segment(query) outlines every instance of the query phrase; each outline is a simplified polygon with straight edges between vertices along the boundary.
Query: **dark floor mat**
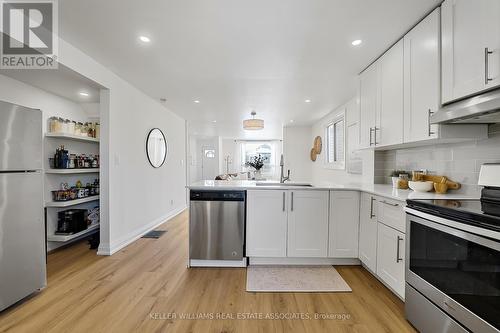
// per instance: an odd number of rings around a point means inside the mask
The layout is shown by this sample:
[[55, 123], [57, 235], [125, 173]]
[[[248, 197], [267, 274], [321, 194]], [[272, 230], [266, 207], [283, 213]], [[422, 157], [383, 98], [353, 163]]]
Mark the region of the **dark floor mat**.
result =
[[142, 238], [146, 238], [157, 239], [161, 237], [161, 236], [167, 232], [168, 231], [160, 230], [154, 230], [152, 231], [151, 231], [142, 236]]

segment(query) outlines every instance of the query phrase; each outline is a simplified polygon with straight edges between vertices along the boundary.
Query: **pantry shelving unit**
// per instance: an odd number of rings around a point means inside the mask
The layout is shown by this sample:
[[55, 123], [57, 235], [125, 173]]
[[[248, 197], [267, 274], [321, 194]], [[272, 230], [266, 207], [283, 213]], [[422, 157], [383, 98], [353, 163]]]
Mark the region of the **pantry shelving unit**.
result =
[[95, 233], [99, 230], [99, 225], [98, 223], [96, 224], [90, 225], [87, 229], [77, 233], [69, 235], [64, 235], [52, 234], [47, 236], [47, 240], [49, 241], [56, 242], [63, 242], [63, 243], [79, 239], [85, 236]]
[[99, 168], [87, 168], [83, 169], [49, 169], [44, 172], [47, 174], [86, 174], [97, 173], [101, 172]]
[[45, 206], [48, 207], [61, 208], [65, 207], [69, 207], [81, 204], [100, 200], [99, 195], [94, 195], [96, 196], [91, 196], [83, 198], [73, 200], [61, 201], [51, 201], [47, 202]]
[[85, 142], [88, 142], [99, 143], [99, 139], [98, 138], [94, 138], [74, 135], [62, 133], [46, 133], [45, 137], [52, 138], [60, 138], [70, 140]]
[[99, 178], [100, 168], [71, 169], [55, 169], [49, 168], [48, 161], [48, 155], [54, 152], [56, 147], [63, 145], [72, 152], [98, 154], [99, 152], [99, 139], [95, 138], [79, 136], [62, 133], [45, 133], [45, 146], [48, 153], [45, 171], [46, 177], [46, 201], [45, 206], [46, 212], [48, 251], [54, 249], [62, 245], [68, 244], [84, 238], [96, 233], [100, 230], [99, 223], [91, 225], [87, 229], [77, 233], [69, 235], [61, 235], [55, 234], [57, 227], [57, 213], [68, 208], [78, 208], [89, 209], [99, 205], [100, 197], [96, 195], [78, 199], [65, 201], [52, 201], [52, 199], [50, 191], [58, 188], [61, 183], [68, 183], [72, 184], [79, 180], [83, 183], [90, 182], [95, 178]]

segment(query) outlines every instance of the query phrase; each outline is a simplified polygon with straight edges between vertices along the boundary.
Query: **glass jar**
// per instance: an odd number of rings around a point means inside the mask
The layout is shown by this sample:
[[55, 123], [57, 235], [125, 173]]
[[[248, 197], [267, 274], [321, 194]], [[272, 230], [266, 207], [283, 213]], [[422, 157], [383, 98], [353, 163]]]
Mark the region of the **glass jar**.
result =
[[57, 117], [50, 117], [49, 120], [49, 131], [50, 133], [54, 133], [56, 132], [57, 122]]
[[78, 122], [77, 124], [76, 122], [75, 129], [75, 135], [77, 136], [81, 136], [82, 134], [82, 123]]
[[64, 120], [61, 118], [57, 118], [55, 125], [55, 133], [62, 133]]
[[82, 136], [87, 137], [88, 137], [88, 124], [87, 122], [83, 124], [82, 129]]
[[68, 134], [73, 135], [75, 134], [76, 122], [74, 121], [70, 121], [68, 125]]
[[68, 119], [64, 119], [62, 126], [62, 133], [67, 134], [69, 134], [69, 127], [70, 121]]

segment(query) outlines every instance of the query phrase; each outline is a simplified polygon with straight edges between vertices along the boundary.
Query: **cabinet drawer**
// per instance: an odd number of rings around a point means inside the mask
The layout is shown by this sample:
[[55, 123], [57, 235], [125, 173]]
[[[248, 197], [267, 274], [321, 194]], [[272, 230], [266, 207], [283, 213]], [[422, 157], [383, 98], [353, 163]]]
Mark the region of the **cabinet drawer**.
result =
[[405, 213], [403, 209], [404, 207], [404, 203], [399, 201], [383, 198], [378, 199], [378, 213], [377, 217], [379, 222], [398, 230], [403, 233], [405, 233], [406, 225]]

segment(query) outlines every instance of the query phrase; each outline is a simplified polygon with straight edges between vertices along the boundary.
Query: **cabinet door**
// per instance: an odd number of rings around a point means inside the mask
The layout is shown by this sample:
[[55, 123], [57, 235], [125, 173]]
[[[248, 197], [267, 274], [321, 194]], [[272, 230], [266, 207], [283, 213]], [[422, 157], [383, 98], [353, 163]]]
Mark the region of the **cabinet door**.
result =
[[360, 74], [359, 81], [360, 117], [360, 148], [366, 148], [372, 146], [373, 140], [373, 129], [375, 126], [378, 103], [378, 95], [377, 91], [378, 83], [378, 64], [374, 63], [362, 73]]
[[[446, 103], [478, 92], [483, 90], [492, 88], [500, 84], [499, 70], [500, 56], [500, 5], [498, 0], [446, 0], [442, 6], [442, 102]], [[493, 53], [485, 54], [487, 50]]]
[[398, 231], [383, 224], [379, 223], [378, 225], [377, 258], [377, 275], [391, 288], [401, 297], [404, 298], [405, 286], [405, 235]]
[[404, 142], [413, 142], [437, 137], [436, 136], [437, 131], [436, 126], [429, 123], [431, 112], [436, 112], [440, 105], [440, 52], [439, 54], [440, 9], [437, 8], [414, 28], [404, 37]]
[[287, 214], [287, 191], [265, 190], [256, 190], [252, 191], [247, 191], [247, 210], [246, 233], [246, 256], [251, 257], [286, 257]]
[[290, 191], [290, 202], [288, 218], [288, 243], [287, 250], [288, 257], [327, 257], [328, 237], [328, 217], [329, 191], [304, 190], [302, 191]]
[[488, 82], [485, 88], [489, 89], [493, 87], [500, 86], [500, 1], [496, 0], [483, 0], [485, 4], [483, 8], [483, 20], [485, 35], [485, 44], [490, 52], [488, 56]]
[[356, 191], [331, 191], [330, 194], [329, 232], [329, 249], [328, 256], [336, 258], [358, 258], [358, 245], [359, 223], [359, 206], [360, 194]]
[[374, 140], [376, 146], [383, 146], [399, 144], [403, 143], [403, 111], [404, 107], [403, 98], [403, 87], [404, 53], [403, 40], [400, 40], [380, 58], [380, 80], [379, 84], [380, 104]]
[[360, 210], [360, 219], [359, 242], [359, 258], [367, 268], [376, 273], [377, 264], [376, 260], [377, 246], [377, 230], [378, 226], [377, 219], [377, 201], [375, 197], [366, 193], [361, 193]]

